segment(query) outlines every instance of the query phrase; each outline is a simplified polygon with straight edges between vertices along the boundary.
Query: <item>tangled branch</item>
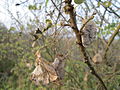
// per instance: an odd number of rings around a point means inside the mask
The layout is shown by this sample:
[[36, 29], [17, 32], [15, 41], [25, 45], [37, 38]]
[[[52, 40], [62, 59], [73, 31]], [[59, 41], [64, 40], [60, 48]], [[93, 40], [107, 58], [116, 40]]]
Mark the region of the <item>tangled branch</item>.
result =
[[[70, 17], [70, 26], [73, 30], [75, 33], [77, 40], [77, 42], [79, 46], [81, 49], [81, 51], [84, 57], [84, 61], [88, 66], [90, 69], [91, 73], [95, 76], [96, 76], [103, 86], [105, 90], [107, 90], [107, 88], [104, 83], [100, 76], [98, 75], [94, 68], [91, 64], [89, 60], [89, 56], [87, 56], [87, 54], [85, 50], [85, 48], [82, 43], [82, 39], [81, 35], [82, 37], [81, 33], [83, 32], [79, 31], [79, 30], [76, 23], [76, 16], [73, 10], [74, 10], [74, 8], [72, 4], [71, 3], [72, 0], [65, 0], [65, 6], [66, 4], [67, 8], [65, 8], [68, 13]], [[90, 20], [85, 23], [85, 24], [90, 21], [93, 17], [89, 19]], [[83, 25], [81, 29], [82, 30], [83, 29], [85, 25]]]

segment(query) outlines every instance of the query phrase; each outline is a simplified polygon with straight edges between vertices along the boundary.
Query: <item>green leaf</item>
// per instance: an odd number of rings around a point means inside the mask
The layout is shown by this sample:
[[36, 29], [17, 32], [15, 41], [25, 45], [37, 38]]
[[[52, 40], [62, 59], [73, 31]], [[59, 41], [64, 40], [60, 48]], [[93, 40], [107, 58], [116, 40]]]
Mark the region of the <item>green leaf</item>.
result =
[[104, 31], [103, 30], [102, 35], [105, 35], [107, 33]]
[[31, 5], [29, 5], [28, 9], [31, 10], [33, 9], [33, 6]]
[[46, 21], [46, 27], [49, 28], [52, 26], [52, 21], [48, 19]]
[[102, 4], [106, 7], [110, 7], [112, 3], [108, 1], [106, 1]]
[[111, 26], [111, 27], [115, 27], [116, 23], [112, 23]]
[[24, 26], [22, 26], [24, 25], [20, 26], [20, 30], [24, 30]]
[[29, 7], [29, 10], [36, 10], [37, 9], [36, 5], [29, 5], [28, 9]]
[[98, 7], [100, 7], [100, 2], [96, 3], [98, 4]]
[[9, 31], [13, 31], [17, 29], [14, 27], [10, 27]]
[[52, 27], [52, 21], [50, 19], [46, 19], [46, 26], [43, 31], [43, 32], [48, 30], [48, 29]]
[[47, 6], [49, 0], [46, 0], [45, 6]]
[[39, 23], [39, 19], [36, 19], [35, 22], [38, 23]]
[[101, 34], [99, 33], [96, 35], [99, 37], [101, 37]]
[[107, 31], [107, 34], [111, 34], [111, 32], [109, 31]]
[[39, 10], [41, 10], [41, 4], [39, 7]]
[[84, 2], [86, 0], [75, 0], [73, 1], [77, 4], [80, 4]]
[[46, 19], [46, 23], [51, 23], [52, 21], [50, 19]]
[[32, 8], [34, 10], [38, 9], [37, 8], [36, 5], [33, 5]]

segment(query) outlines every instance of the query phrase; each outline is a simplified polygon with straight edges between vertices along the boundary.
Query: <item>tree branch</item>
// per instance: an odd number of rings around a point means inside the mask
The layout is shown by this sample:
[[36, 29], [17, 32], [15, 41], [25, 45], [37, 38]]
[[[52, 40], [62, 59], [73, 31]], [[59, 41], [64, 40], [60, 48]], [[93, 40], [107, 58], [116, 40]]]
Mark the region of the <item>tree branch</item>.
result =
[[118, 33], [120, 28], [120, 22], [119, 25], [117, 27], [115, 31], [108, 41], [107, 46], [105, 50], [104, 58], [106, 58], [107, 51], [109, 50], [109, 47], [113, 41], [115, 37]]
[[[73, 5], [71, 4], [71, 0], [65, 0], [65, 4], [67, 5], [68, 8], [69, 6], [68, 10], [65, 10], [69, 12], [68, 13], [70, 17], [70, 23], [71, 27], [75, 33], [77, 40], [77, 44], [78, 42], [80, 49], [81, 47], [81, 51], [82, 53], [84, 58], [84, 62], [87, 64], [90, 69], [91, 73], [100, 81], [103, 86], [105, 90], [107, 90], [107, 88], [104, 83], [100, 76], [97, 74], [94, 68], [90, 62], [89, 60], [89, 56], [87, 56], [87, 54], [85, 50], [85, 48], [82, 43], [82, 40], [80, 32], [78, 29], [76, 22], [76, 15], [75, 14]], [[80, 30], [82, 30], [83, 29], [85, 25], [84, 24]], [[89, 19], [86, 23], [90, 21], [93, 17]]]
[[81, 32], [85, 26], [88, 22], [94, 18], [93, 14], [83, 25], [80, 30]]
[[[116, 13], [111, 7], [106, 7], [102, 4], [104, 2], [100, 1], [101, 3], [100, 3], [109, 13], [112, 13], [117, 16], [117, 17], [120, 18], [119, 14]], [[109, 8], [107, 9], [107, 8]], [[109, 10], [108, 10], [109, 9]]]

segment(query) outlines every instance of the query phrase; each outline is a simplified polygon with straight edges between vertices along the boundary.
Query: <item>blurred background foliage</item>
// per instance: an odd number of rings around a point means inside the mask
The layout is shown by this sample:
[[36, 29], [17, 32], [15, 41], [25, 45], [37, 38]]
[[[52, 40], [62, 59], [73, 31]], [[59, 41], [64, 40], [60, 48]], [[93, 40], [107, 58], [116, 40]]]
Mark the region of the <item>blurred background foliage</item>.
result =
[[[17, 18], [10, 12], [11, 18], [15, 24], [12, 24], [9, 28], [1, 22], [0, 25], [0, 90], [102, 90], [102, 87], [97, 79], [92, 75], [91, 75], [89, 70], [87, 66], [83, 61], [82, 56], [80, 51], [79, 53], [79, 48], [76, 43], [76, 40], [74, 34], [70, 28], [65, 28], [60, 26], [60, 22], [63, 22], [64, 20], [59, 14], [58, 10], [56, 10], [54, 5], [51, 2], [51, 0], [47, 0], [40, 3], [38, 0], [34, 0], [33, 4], [29, 4], [29, 0], [22, 3], [16, 3], [16, 6], [22, 6], [22, 8], [27, 7], [32, 14], [33, 14], [34, 18], [20, 19], [20, 14]], [[81, 1], [75, 0], [76, 4], [76, 9], [78, 21], [78, 25], [81, 26], [81, 18], [78, 16], [85, 17], [89, 17], [94, 10], [97, 14], [94, 20], [99, 30], [97, 35], [97, 39], [86, 49], [89, 55], [92, 57], [101, 50], [103, 54], [106, 47], [106, 43], [115, 30], [115, 29], [119, 22], [120, 8], [119, 6], [120, 2], [117, 0], [110, 0], [110, 2], [106, 0], [95, 0], [94, 3], [90, 3], [94, 0], [82, 0]], [[66, 59], [66, 64], [65, 71], [66, 69], [64, 80], [62, 79], [63, 85], [59, 86], [52, 84], [45, 86], [35, 86], [33, 82], [30, 81], [30, 75], [34, 68], [35, 57], [34, 54], [39, 48], [43, 58], [51, 62], [54, 60], [56, 54], [60, 53], [64, 54], [68, 53], [68, 57]], [[106, 59], [107, 63], [94, 64], [91, 60], [91, 62], [97, 72], [102, 78], [106, 85], [109, 90], [120, 90], [120, 31], [112, 43], [107, 54]], [[37, 40], [34, 49], [32, 46], [34, 37], [31, 35], [38, 27], [42, 31], [47, 26], [45, 22], [48, 18], [54, 24]], [[56, 0], [55, 3], [66, 18], [69, 18], [62, 12], [63, 4], [61, 4], [62, 0]], [[101, 12], [101, 9], [106, 10]], [[83, 15], [79, 14], [82, 13]]]

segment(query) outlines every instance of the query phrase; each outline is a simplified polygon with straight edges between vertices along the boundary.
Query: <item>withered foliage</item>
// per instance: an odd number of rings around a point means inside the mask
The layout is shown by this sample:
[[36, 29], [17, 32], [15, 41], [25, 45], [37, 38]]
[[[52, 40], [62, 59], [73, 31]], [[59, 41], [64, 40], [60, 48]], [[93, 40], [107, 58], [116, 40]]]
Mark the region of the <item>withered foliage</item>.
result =
[[[93, 21], [89, 21], [85, 26], [82, 32], [83, 32], [82, 38], [82, 42], [85, 47], [89, 46], [95, 39], [96, 37], [97, 28], [94, 22]], [[84, 22], [83, 23], [84, 25]]]
[[65, 65], [64, 58], [62, 55], [58, 55], [55, 59], [54, 62], [51, 63], [42, 58], [39, 51], [37, 51], [35, 55], [36, 55], [37, 58], [36, 59], [35, 65], [36, 67], [32, 73], [30, 79], [37, 85], [39, 85], [40, 82], [42, 85], [46, 85], [50, 83], [51, 82], [57, 82], [57, 84], [60, 84], [58, 81], [62, 79], [64, 76], [64, 67]]
[[92, 59], [95, 64], [99, 64], [103, 61], [102, 58], [101, 54], [99, 53], [97, 53]]

